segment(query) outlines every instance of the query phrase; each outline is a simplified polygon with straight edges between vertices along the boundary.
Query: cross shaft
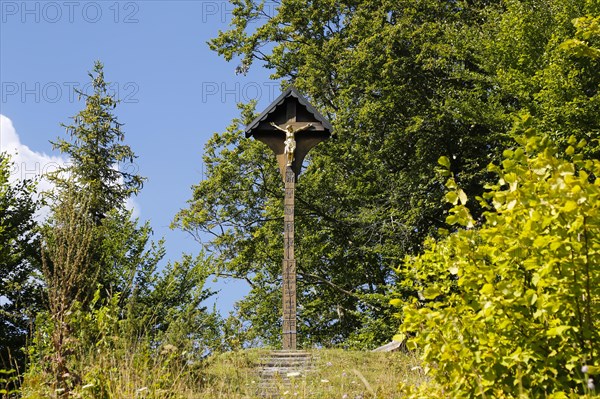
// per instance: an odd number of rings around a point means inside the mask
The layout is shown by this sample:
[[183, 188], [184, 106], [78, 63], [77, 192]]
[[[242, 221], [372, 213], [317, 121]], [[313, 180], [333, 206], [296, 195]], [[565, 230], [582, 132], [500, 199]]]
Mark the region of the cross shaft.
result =
[[283, 350], [296, 350], [296, 342], [297, 338], [296, 321], [297, 305], [296, 294], [296, 264], [294, 250], [294, 207], [295, 185], [295, 174], [291, 167], [287, 165], [285, 176], [284, 218], [284, 249], [283, 272]]

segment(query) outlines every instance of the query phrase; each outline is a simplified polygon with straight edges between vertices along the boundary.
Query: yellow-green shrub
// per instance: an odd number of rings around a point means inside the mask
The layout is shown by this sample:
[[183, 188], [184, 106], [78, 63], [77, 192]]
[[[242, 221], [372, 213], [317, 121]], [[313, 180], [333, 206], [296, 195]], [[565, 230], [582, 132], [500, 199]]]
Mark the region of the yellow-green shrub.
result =
[[[582, 366], [599, 364], [600, 270], [600, 160], [586, 159], [578, 153], [587, 143], [571, 139], [564, 154], [556, 154], [553, 147], [528, 127], [529, 117], [525, 117], [519, 125], [526, 133], [514, 150], [505, 150], [502, 165], [489, 167], [499, 179], [479, 201], [488, 209], [479, 225], [472, 219], [466, 206], [467, 198], [450, 177], [447, 185], [450, 190], [446, 198], [455, 205], [447, 221], [451, 224], [461, 224], [464, 228], [436, 242], [430, 240], [423, 255], [408, 259], [400, 272], [407, 278], [400, 284], [421, 293], [421, 299], [403, 304], [402, 315], [404, 321], [399, 339], [410, 335], [409, 343], [420, 347], [430, 372], [448, 397], [505, 397], [558, 398], [593, 392], [593, 376], [582, 373]], [[440, 164], [448, 166], [448, 159], [441, 159]]]

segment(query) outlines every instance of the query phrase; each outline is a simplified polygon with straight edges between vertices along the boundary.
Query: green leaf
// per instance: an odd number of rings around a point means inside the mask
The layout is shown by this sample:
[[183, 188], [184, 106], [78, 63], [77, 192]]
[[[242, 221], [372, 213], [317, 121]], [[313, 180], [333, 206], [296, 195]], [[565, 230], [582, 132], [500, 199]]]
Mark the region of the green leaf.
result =
[[554, 392], [547, 396], [548, 399], [568, 399], [569, 397], [566, 392], [560, 391], [558, 392]]
[[441, 293], [436, 287], [428, 287], [424, 290], [423, 291], [423, 296], [425, 299], [432, 300], [438, 297]]
[[458, 202], [459, 196], [456, 192], [452, 191], [450, 191], [446, 193], [445, 197], [446, 201], [454, 205], [456, 205]]
[[534, 240], [533, 245], [536, 248], [542, 248], [548, 245], [552, 238], [548, 236], [539, 236]]
[[585, 374], [592, 375], [599, 375], [600, 373], [600, 367], [598, 366], [589, 365], [585, 365], [585, 368], [582, 370], [585, 370]]
[[577, 209], [577, 204], [575, 201], [569, 200], [568, 200], [562, 209], [562, 211], [567, 212], [571, 212]]
[[546, 335], [550, 337], [560, 336], [561, 335], [566, 331], [567, 331], [572, 328], [570, 326], [562, 325], [564, 326], [559, 326], [551, 328], [547, 331]]
[[461, 189], [459, 189], [458, 194], [458, 198], [459, 198], [462, 205], [466, 205], [468, 200], [466, 193]]
[[494, 287], [492, 284], [488, 283], [484, 284], [480, 291], [481, 294], [484, 295], [492, 295], [494, 292]]
[[390, 300], [389, 303], [391, 306], [399, 307], [403, 305], [403, 301], [400, 299], [397, 298]]
[[566, 154], [569, 155], [573, 155], [575, 152], [575, 148], [573, 146], [569, 146], [565, 151]]
[[406, 339], [406, 335], [404, 333], [401, 333], [394, 335], [392, 340], [398, 342], [404, 342]]
[[449, 158], [445, 156], [440, 156], [438, 160], [438, 164], [445, 167], [446, 169], [450, 169], [450, 163]]
[[453, 225], [459, 222], [459, 218], [457, 215], [453, 214], [446, 217], [446, 223], [450, 225]]

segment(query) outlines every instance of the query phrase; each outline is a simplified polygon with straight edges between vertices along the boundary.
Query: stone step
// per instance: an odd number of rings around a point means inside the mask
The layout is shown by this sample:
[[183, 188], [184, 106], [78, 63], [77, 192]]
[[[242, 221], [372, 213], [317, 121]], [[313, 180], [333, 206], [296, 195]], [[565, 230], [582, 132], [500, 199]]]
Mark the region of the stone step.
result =
[[271, 359], [269, 360], [265, 360], [260, 362], [260, 367], [275, 367], [280, 366], [287, 367], [285, 366], [294, 367], [304, 367], [309, 366], [313, 363], [311, 359], [299, 360], [296, 359], [292, 360], [281, 360]]
[[289, 361], [298, 360], [311, 360], [312, 356], [309, 354], [276, 354], [278, 355], [267, 356], [269, 357], [264, 357], [260, 360], [285, 360]]
[[262, 397], [270, 398], [275, 396], [280, 393], [281, 387], [292, 386], [292, 379], [301, 379], [305, 378], [306, 374], [314, 371], [313, 360], [311, 353], [300, 351], [274, 351], [259, 360], [258, 370], [261, 381], [259, 383], [259, 388]]
[[294, 370], [292, 371], [284, 371], [282, 372], [278, 371], [267, 373], [260, 373], [259, 376], [261, 381], [270, 380], [276, 380], [287, 381], [292, 379], [302, 379], [306, 377], [310, 373], [314, 372], [314, 370], [307, 370], [303, 372], [299, 372]]
[[299, 368], [297, 365], [287, 365], [265, 366], [259, 367], [258, 371], [262, 373], [275, 373], [284, 374], [296, 372], [302, 373], [306, 371], [309, 371], [313, 369], [312, 365], [307, 364]]

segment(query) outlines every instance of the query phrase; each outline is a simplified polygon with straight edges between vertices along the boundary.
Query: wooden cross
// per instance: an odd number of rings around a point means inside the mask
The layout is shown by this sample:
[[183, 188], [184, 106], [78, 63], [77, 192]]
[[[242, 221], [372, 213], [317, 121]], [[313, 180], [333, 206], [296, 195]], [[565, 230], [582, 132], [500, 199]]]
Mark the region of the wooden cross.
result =
[[283, 268], [283, 330], [282, 345], [284, 350], [297, 350], [297, 316], [296, 263], [294, 251], [294, 208], [295, 184], [302, 167], [302, 163], [309, 150], [320, 142], [330, 137], [333, 130], [331, 124], [299, 93], [292, 86], [285, 91], [253, 121], [246, 128], [246, 137], [253, 137], [269, 146], [275, 153], [285, 185], [284, 208], [284, 245]]

